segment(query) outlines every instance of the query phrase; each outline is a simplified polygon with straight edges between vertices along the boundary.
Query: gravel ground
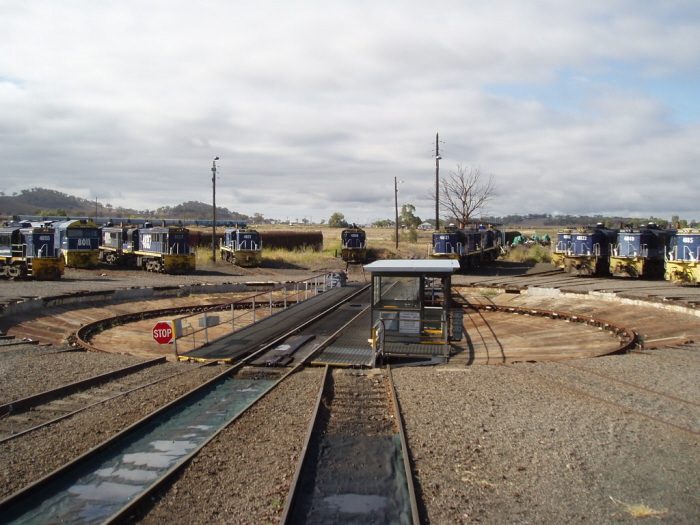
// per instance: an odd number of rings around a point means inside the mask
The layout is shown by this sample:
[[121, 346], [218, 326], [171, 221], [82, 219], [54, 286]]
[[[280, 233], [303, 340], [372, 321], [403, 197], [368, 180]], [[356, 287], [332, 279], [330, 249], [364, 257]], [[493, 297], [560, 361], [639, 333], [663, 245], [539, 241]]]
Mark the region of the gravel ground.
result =
[[[404, 368], [394, 372], [416, 476], [421, 490], [426, 522], [435, 524], [484, 523], [494, 524], [511, 523], [559, 524], [566, 523], [628, 523], [634, 520], [624, 506], [644, 504], [658, 513], [661, 523], [696, 524], [700, 515], [700, 493], [698, 436], [657, 423], [620, 408], [605, 404], [563, 388], [542, 383], [503, 366], [483, 366], [454, 370]], [[627, 381], [635, 381], [634, 366], [642, 363], [627, 363]], [[646, 356], [625, 356], [621, 358], [600, 358], [601, 366], [611, 359], [643, 360]], [[525, 365], [525, 369], [539, 371], [541, 365]]]

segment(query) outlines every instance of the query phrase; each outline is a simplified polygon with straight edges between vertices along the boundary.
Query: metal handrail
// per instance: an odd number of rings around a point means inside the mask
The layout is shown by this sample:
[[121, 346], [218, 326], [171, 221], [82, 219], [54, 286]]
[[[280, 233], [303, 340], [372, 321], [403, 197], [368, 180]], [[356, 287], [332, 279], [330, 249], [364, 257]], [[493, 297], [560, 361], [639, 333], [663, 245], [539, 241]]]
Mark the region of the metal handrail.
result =
[[[195, 334], [204, 332], [203, 342], [198, 346], [207, 346], [210, 342], [208, 329], [230, 323], [230, 329], [225, 335], [231, 334], [245, 327], [258, 322], [267, 317], [274, 315], [323, 292], [335, 283], [332, 276], [339, 272], [334, 271], [303, 280], [277, 286], [267, 291], [257, 293], [252, 295], [232, 302], [214, 306], [205, 310], [173, 319], [173, 323], [192, 330], [188, 333], [175, 334], [174, 345], [174, 353], [178, 354], [178, 340], [192, 336], [192, 346], [196, 349]], [[252, 323], [241, 322], [241, 317], [252, 315]], [[230, 309], [230, 317], [220, 319], [220, 314]], [[258, 315], [263, 308], [268, 311], [258, 319]], [[293, 294], [287, 294], [293, 288]], [[236, 316], [236, 310], [242, 311]], [[200, 321], [193, 321], [196, 316]]]

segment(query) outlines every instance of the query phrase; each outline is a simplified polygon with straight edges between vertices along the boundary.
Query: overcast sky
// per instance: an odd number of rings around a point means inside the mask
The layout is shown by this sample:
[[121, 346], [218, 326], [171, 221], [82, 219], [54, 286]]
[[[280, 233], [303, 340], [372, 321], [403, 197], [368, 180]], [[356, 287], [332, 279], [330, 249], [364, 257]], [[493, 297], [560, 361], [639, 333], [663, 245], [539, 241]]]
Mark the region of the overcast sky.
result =
[[398, 204], [412, 203], [423, 219], [434, 218], [435, 138], [439, 132], [440, 174], [446, 177], [460, 166], [475, 166], [495, 178], [500, 198], [485, 211], [494, 214], [554, 213], [700, 218], [700, 3], [696, 0], [537, 0], [329, 1], [259, 0], [255, 2], [155, 0], [3, 0], [0, 4], [0, 187], [6, 194], [39, 186], [125, 208], [150, 209], [193, 201], [212, 203], [212, 158], [219, 156], [216, 202], [229, 210], [281, 219], [328, 220], [333, 212], [342, 212], [348, 221], [362, 223], [394, 217], [394, 177], [399, 179]]

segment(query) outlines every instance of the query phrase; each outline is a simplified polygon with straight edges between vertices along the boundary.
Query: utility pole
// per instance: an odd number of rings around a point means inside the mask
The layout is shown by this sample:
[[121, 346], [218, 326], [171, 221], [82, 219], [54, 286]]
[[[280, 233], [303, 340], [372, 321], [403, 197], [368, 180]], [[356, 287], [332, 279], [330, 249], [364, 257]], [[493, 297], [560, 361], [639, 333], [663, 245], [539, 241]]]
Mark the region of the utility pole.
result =
[[215, 262], [216, 260], [216, 197], [216, 174], [217, 170], [216, 166], [216, 162], [220, 157], [216, 156], [213, 161], [212, 171], [213, 195], [213, 210], [212, 233], [212, 261]]
[[435, 227], [436, 231], [439, 231], [439, 162], [441, 158], [439, 152], [439, 134], [436, 132], [435, 152], [436, 166], [435, 185], [436, 183], [435, 196]]
[[395, 246], [398, 251], [399, 239], [399, 228], [398, 207], [398, 201], [397, 196], [398, 194], [397, 177], [395, 177], [395, 234]]

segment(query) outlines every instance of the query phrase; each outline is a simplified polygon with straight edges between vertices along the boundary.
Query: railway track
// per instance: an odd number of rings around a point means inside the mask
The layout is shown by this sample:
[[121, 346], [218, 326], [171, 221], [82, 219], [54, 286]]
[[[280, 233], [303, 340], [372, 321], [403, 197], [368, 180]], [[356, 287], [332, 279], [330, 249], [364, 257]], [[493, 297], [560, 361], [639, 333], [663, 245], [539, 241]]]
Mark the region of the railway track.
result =
[[39, 357], [54, 354], [77, 351], [72, 348], [57, 348], [50, 345], [41, 345], [36, 342], [18, 341], [10, 343], [0, 343], [0, 363], [10, 362], [11, 360], [32, 357]]
[[221, 374], [114, 436], [95, 448], [26, 488], [0, 502], [0, 512], [4, 523], [25, 524], [43, 524], [49, 520], [87, 524], [108, 523], [121, 518], [133, 506], [137, 504], [210, 441], [227, 425], [283, 378], [283, 373], [278, 370], [242, 370], [238, 367], [228, 367]]
[[327, 367], [308, 435], [286, 503], [281, 523], [291, 525], [337, 523], [420, 523], [401, 417], [391, 377], [391, 369], [366, 371], [339, 369], [333, 370]]
[[[60, 521], [78, 516], [77, 523], [103, 523], [119, 519], [155, 490], [221, 431], [261, 397], [301, 366], [303, 359], [282, 367], [260, 367], [247, 364], [264, 358], [281, 341], [278, 339], [247, 356], [242, 356], [239, 362], [187, 394], [151, 414], [74, 460], [0, 502], [0, 514], [7, 523], [45, 523], [48, 517]], [[317, 331], [323, 325], [330, 325], [332, 332], [343, 329], [348, 319], [357, 315], [356, 310], [342, 310], [337, 313], [340, 320], [328, 321], [319, 316], [315, 320]], [[331, 340], [334, 333], [329, 333], [326, 340]], [[336, 304], [328, 310], [336, 311]], [[307, 336], [306, 342], [315, 339]], [[303, 328], [314, 330], [310, 325]], [[355, 294], [346, 300], [355, 299]]]
[[141, 374], [143, 370], [166, 362], [165, 357], [154, 359], [86, 379], [11, 402], [0, 406], [0, 443], [15, 439], [29, 432], [57, 422], [90, 408], [136, 391], [198, 369], [205, 365], [174, 373], [164, 370], [162, 376], [153, 380], [153, 374]]

